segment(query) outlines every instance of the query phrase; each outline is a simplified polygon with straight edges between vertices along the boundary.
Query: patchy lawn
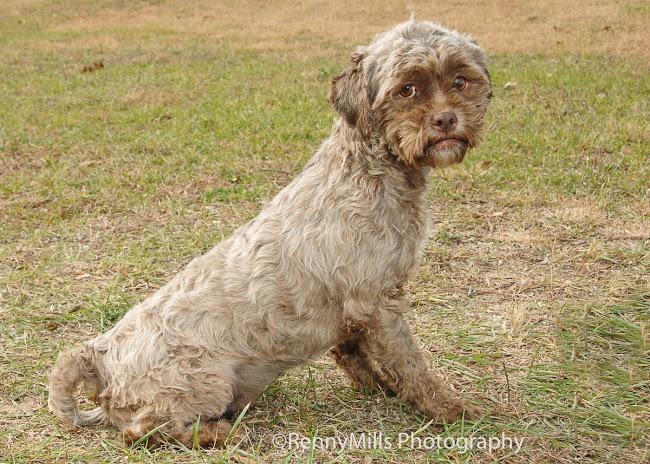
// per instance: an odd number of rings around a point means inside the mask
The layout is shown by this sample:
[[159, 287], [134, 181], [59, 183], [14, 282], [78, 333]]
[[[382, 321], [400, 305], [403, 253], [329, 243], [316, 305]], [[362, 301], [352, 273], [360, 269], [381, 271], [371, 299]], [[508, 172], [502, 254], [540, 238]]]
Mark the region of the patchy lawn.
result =
[[[250, 218], [297, 173], [328, 131], [334, 116], [325, 99], [330, 78], [345, 66], [352, 47], [410, 14], [400, 2], [357, 4], [284, 3], [256, 8], [249, 2], [148, 2], [6, 0], [0, 10], [0, 383], [0, 462], [222, 462], [232, 458], [244, 462], [512, 462], [642, 462], [649, 459], [650, 433], [650, 66], [648, 62], [650, 9], [641, 1], [583, 2], [567, 8], [565, 2], [463, 2], [439, 7], [413, 2], [418, 18], [432, 18], [474, 34], [491, 55], [495, 93], [486, 140], [462, 165], [433, 174], [430, 196], [436, 227], [419, 272], [410, 287], [414, 309], [410, 318], [431, 362], [461, 394], [484, 406], [488, 415], [476, 423], [437, 428], [393, 397], [364, 395], [352, 389], [326, 356], [289, 373], [271, 386], [244, 419], [245, 440], [224, 450], [125, 449], [112, 427], [68, 428], [46, 411], [46, 376], [58, 351], [109, 328], [137, 301], [149, 295], [196, 255], [202, 253]], [[306, 451], [277, 449], [272, 442], [275, 434], [325, 437], [364, 431], [396, 438], [400, 432], [419, 431], [419, 435], [524, 437], [520, 452], [397, 449]]]

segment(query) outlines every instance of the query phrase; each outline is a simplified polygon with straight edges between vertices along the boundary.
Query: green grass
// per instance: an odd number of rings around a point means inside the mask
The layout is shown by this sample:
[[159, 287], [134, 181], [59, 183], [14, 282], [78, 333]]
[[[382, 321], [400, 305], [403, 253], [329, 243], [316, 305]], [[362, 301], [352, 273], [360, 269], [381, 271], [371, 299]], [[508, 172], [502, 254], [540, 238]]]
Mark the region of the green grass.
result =
[[[409, 317], [433, 364], [463, 395], [484, 406], [488, 415], [477, 423], [425, 428], [422, 435], [509, 435], [526, 438], [522, 452], [510, 456], [480, 452], [389, 450], [288, 452], [272, 448], [273, 434], [295, 432], [307, 437], [376, 430], [391, 436], [420, 429], [428, 422], [394, 397], [364, 395], [353, 390], [326, 357], [289, 373], [270, 387], [243, 420], [244, 441], [222, 450], [126, 449], [110, 426], [73, 430], [61, 425], [46, 409], [46, 377], [58, 350], [110, 328], [134, 303], [151, 293], [193, 257], [202, 253], [256, 213], [296, 173], [327, 134], [334, 116], [325, 99], [330, 78], [346, 65], [349, 44], [337, 44], [334, 56], [296, 57], [274, 52], [257, 52], [152, 29], [109, 31], [121, 44], [115, 49], [83, 44], [92, 34], [48, 31], [45, 26], [54, 19], [36, 13], [21, 23], [14, 17], [0, 17], [0, 337], [0, 462], [226, 462], [232, 454], [260, 462], [308, 461], [312, 452], [314, 462], [641, 462], [648, 458], [650, 378], [648, 331], [650, 276], [650, 67], [643, 60], [602, 55], [570, 56], [507, 54], [492, 56], [491, 68], [495, 90], [485, 143], [458, 167], [433, 174], [430, 192], [436, 229], [411, 289], [414, 311]], [[59, 17], [73, 14], [65, 1], [50, 7]], [[105, 68], [85, 74], [81, 68], [101, 59]], [[515, 90], [502, 90], [506, 81], [516, 81]]]

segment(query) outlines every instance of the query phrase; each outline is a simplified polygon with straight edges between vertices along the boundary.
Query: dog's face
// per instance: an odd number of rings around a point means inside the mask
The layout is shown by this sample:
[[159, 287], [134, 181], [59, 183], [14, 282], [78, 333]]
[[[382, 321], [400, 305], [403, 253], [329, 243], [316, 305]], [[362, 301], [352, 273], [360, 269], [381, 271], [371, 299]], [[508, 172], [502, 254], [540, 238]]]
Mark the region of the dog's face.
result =
[[484, 117], [492, 92], [484, 52], [466, 36], [445, 29], [431, 22], [408, 22], [378, 36], [368, 47], [359, 49], [352, 57], [353, 66], [334, 79], [329, 97], [334, 107], [361, 136], [369, 139], [378, 135], [402, 161], [414, 167], [444, 167], [462, 161], [467, 150], [480, 142]]

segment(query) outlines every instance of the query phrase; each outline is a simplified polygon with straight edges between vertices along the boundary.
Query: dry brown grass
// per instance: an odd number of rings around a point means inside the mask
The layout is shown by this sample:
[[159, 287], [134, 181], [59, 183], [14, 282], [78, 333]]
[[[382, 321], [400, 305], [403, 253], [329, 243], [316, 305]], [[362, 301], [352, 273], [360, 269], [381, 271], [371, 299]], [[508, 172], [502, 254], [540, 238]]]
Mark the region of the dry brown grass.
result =
[[491, 1], [487, 0], [446, 2], [416, 1], [352, 2], [343, 0], [325, 1], [283, 1], [263, 2], [230, 0], [218, 2], [206, 0], [194, 2], [173, 0], [159, 4], [146, 4], [126, 9], [106, 9], [72, 18], [51, 28], [55, 31], [104, 31], [127, 28], [140, 29], [147, 28], [201, 35], [212, 40], [222, 40], [230, 44], [261, 49], [300, 50], [301, 54], [322, 53], [323, 44], [334, 41], [353, 43], [363, 41], [393, 24], [405, 20], [414, 12], [418, 18], [431, 19], [472, 34], [491, 53], [509, 52], [574, 53], [600, 52], [650, 57], [650, 36], [646, 33], [650, 18], [650, 9], [644, 1], [599, 1], [533, 0], [525, 2], [513, 0]]

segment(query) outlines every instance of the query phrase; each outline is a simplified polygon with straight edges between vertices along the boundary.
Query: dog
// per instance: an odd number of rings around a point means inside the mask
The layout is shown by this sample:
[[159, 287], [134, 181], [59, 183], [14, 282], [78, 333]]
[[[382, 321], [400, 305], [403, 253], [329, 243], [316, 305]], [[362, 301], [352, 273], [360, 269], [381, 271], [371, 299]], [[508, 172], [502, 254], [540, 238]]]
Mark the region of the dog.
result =
[[[438, 423], [474, 417], [481, 409], [460, 400], [430, 368], [403, 315], [410, 309], [404, 286], [417, 265], [429, 232], [429, 212], [425, 197], [429, 171], [462, 162], [467, 150], [479, 145], [492, 92], [485, 54], [470, 37], [431, 22], [411, 20], [381, 34], [352, 54], [350, 67], [333, 79], [328, 98], [338, 115], [327, 138], [301, 172], [258, 215], [204, 255], [196, 258], [157, 292], [131, 309], [111, 330], [60, 354], [49, 380], [49, 407], [57, 416], [79, 426], [108, 421], [119, 428], [127, 444], [146, 437], [150, 445], [171, 439], [192, 447], [197, 437], [202, 447], [222, 444], [231, 431], [231, 421], [282, 373], [330, 350], [336, 362], [357, 388], [391, 390], [404, 401]], [[80, 411], [73, 392], [82, 381], [95, 393], [99, 408]]]

